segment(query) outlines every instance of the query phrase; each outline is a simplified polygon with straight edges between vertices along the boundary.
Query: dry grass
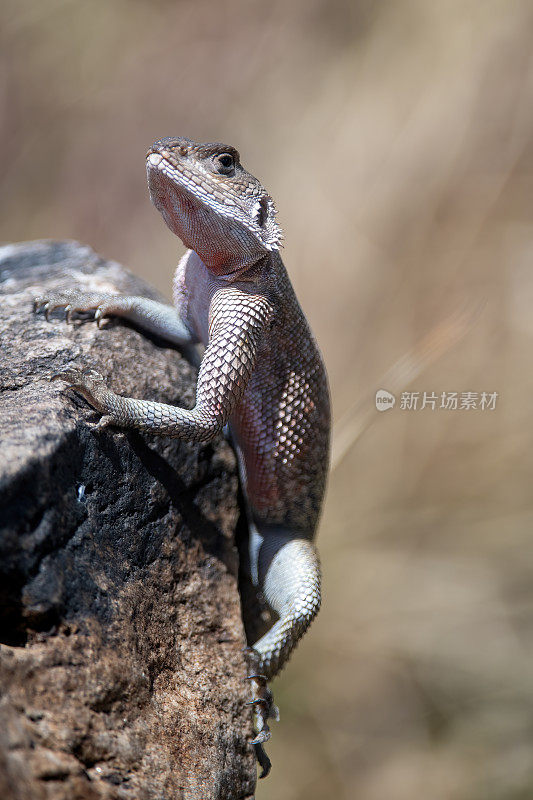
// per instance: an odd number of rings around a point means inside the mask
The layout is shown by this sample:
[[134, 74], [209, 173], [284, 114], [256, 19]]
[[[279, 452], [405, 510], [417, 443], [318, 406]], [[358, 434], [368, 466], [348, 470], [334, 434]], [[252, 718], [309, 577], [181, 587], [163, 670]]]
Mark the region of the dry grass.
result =
[[[277, 200], [286, 234], [286, 263], [327, 360], [337, 420], [354, 405], [374, 424], [362, 434], [332, 475], [320, 538], [325, 574], [325, 605], [319, 619], [275, 688], [283, 713], [269, 749], [274, 762], [273, 776], [258, 789], [257, 800], [318, 800], [325, 797], [372, 800], [525, 800], [533, 795], [532, 631], [533, 609], [531, 362], [533, 331], [533, 78], [531, 46], [533, 11], [530, 3], [511, 0], [425, 2], [421, 0], [251, 2], [159, 1], [4, 0], [0, 13], [2, 188], [1, 238], [71, 237], [127, 264], [167, 292], [180, 247], [149, 204], [143, 166], [145, 148], [155, 138], [173, 133], [232, 142]], [[473, 316], [465, 336], [417, 377], [411, 388], [422, 391], [498, 391], [496, 411], [372, 411], [372, 396], [390, 366], [458, 308]]]

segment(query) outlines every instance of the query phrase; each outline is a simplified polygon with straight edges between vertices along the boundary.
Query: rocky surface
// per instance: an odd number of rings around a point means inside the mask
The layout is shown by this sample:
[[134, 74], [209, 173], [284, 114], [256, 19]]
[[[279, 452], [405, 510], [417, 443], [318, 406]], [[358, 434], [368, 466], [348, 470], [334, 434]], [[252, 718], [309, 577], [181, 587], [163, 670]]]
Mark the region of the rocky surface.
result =
[[51, 375], [70, 362], [99, 369], [118, 393], [190, 406], [194, 398], [194, 371], [177, 351], [119, 322], [99, 331], [93, 321], [67, 325], [58, 313], [48, 322], [32, 313], [32, 297], [63, 285], [156, 295], [119, 265], [102, 260], [88, 248], [69, 242], [36, 242], [0, 248], [0, 509], [0, 796], [5, 800], [194, 800], [251, 798], [255, 773], [243, 654], [244, 639], [237, 583], [238, 561], [232, 537], [238, 517], [236, 472], [233, 453], [223, 440], [204, 446], [111, 429], [96, 431], [89, 426], [98, 417], [62, 383], [49, 381]]

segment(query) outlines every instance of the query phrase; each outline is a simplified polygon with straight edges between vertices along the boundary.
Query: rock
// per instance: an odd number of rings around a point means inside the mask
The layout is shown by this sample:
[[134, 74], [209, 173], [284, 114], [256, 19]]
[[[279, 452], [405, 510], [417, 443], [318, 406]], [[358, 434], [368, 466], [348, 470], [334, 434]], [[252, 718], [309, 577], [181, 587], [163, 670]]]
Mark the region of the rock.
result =
[[35, 242], [0, 248], [0, 387], [1, 391], [0, 548], [0, 796], [5, 800], [159, 800], [252, 797], [256, 773], [242, 649], [245, 644], [237, 582], [238, 558], [232, 537], [238, 517], [236, 468], [232, 451], [223, 439], [204, 446], [113, 429], [95, 430], [88, 424], [98, 418], [79, 397], [49, 377], [70, 362], [97, 368], [119, 393], [189, 406], [193, 405], [195, 372], [176, 350], [117, 321], [99, 331], [93, 321], [67, 325], [58, 313], [48, 322], [32, 313], [33, 297], [64, 285], [158, 296], [119, 265], [104, 261], [86, 247], [70, 242]]

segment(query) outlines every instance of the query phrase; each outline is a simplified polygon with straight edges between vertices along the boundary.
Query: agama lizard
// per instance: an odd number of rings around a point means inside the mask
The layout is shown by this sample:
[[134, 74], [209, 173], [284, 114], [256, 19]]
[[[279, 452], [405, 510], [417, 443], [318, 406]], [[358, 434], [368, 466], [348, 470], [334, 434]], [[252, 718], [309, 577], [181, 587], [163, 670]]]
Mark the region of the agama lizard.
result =
[[269, 631], [253, 645], [251, 678], [258, 731], [253, 743], [265, 774], [270, 766], [261, 744], [270, 736], [267, 719], [277, 714], [266, 683], [280, 671], [320, 608], [320, 565], [313, 541], [323, 498], [329, 457], [330, 411], [327, 377], [320, 353], [296, 297], [279, 253], [281, 234], [273, 201], [256, 178], [243, 169], [237, 150], [221, 143], [198, 144], [184, 137], [157, 140], [147, 153], [147, 174], [151, 199], [169, 227], [188, 248], [176, 270], [174, 281], [174, 307], [142, 297], [68, 291], [36, 299], [35, 308], [48, 314], [56, 308], [64, 308], [67, 319], [92, 310], [98, 323], [105, 317], [120, 316], [180, 346], [201, 343], [206, 347], [199, 369], [195, 407], [191, 410], [146, 400], [121, 397], [108, 388], [98, 372], [67, 369], [58, 375], [103, 415], [98, 426], [112, 425], [197, 441], [207, 441], [219, 434], [227, 423], [237, 453], [249, 525], [249, 548], [252, 579], [278, 618]]

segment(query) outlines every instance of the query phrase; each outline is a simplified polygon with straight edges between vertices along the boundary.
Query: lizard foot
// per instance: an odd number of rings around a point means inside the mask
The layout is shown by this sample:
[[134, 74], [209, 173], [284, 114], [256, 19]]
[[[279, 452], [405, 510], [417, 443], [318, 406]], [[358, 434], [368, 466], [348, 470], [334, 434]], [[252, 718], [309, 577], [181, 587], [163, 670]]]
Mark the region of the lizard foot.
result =
[[113, 423], [112, 417], [108, 415], [108, 406], [104, 401], [111, 393], [107, 387], [103, 378], [97, 371], [90, 369], [82, 371], [71, 367], [66, 367], [58, 373], [52, 376], [51, 380], [61, 380], [68, 384], [68, 386], [84, 397], [87, 402], [96, 410], [105, 415], [99, 422], [97, 426], [99, 428]]
[[102, 319], [110, 315], [116, 304], [116, 296], [102, 292], [86, 292], [75, 290], [64, 290], [37, 297], [34, 301], [34, 313], [44, 312], [47, 322], [51, 313], [59, 309], [63, 310], [65, 314], [66, 323], [72, 322], [73, 318], [81, 319], [94, 318], [99, 328]]
[[253, 707], [256, 719], [256, 735], [252, 742], [255, 750], [257, 759], [262, 769], [261, 779], [266, 776], [270, 770], [271, 764], [262, 745], [271, 737], [268, 719], [274, 719], [279, 722], [279, 711], [273, 701], [273, 695], [267, 684], [267, 678], [260, 671], [260, 656], [253, 648], [246, 648], [246, 653], [249, 664], [249, 673], [246, 680], [250, 681], [252, 692], [252, 698], [248, 704]]

